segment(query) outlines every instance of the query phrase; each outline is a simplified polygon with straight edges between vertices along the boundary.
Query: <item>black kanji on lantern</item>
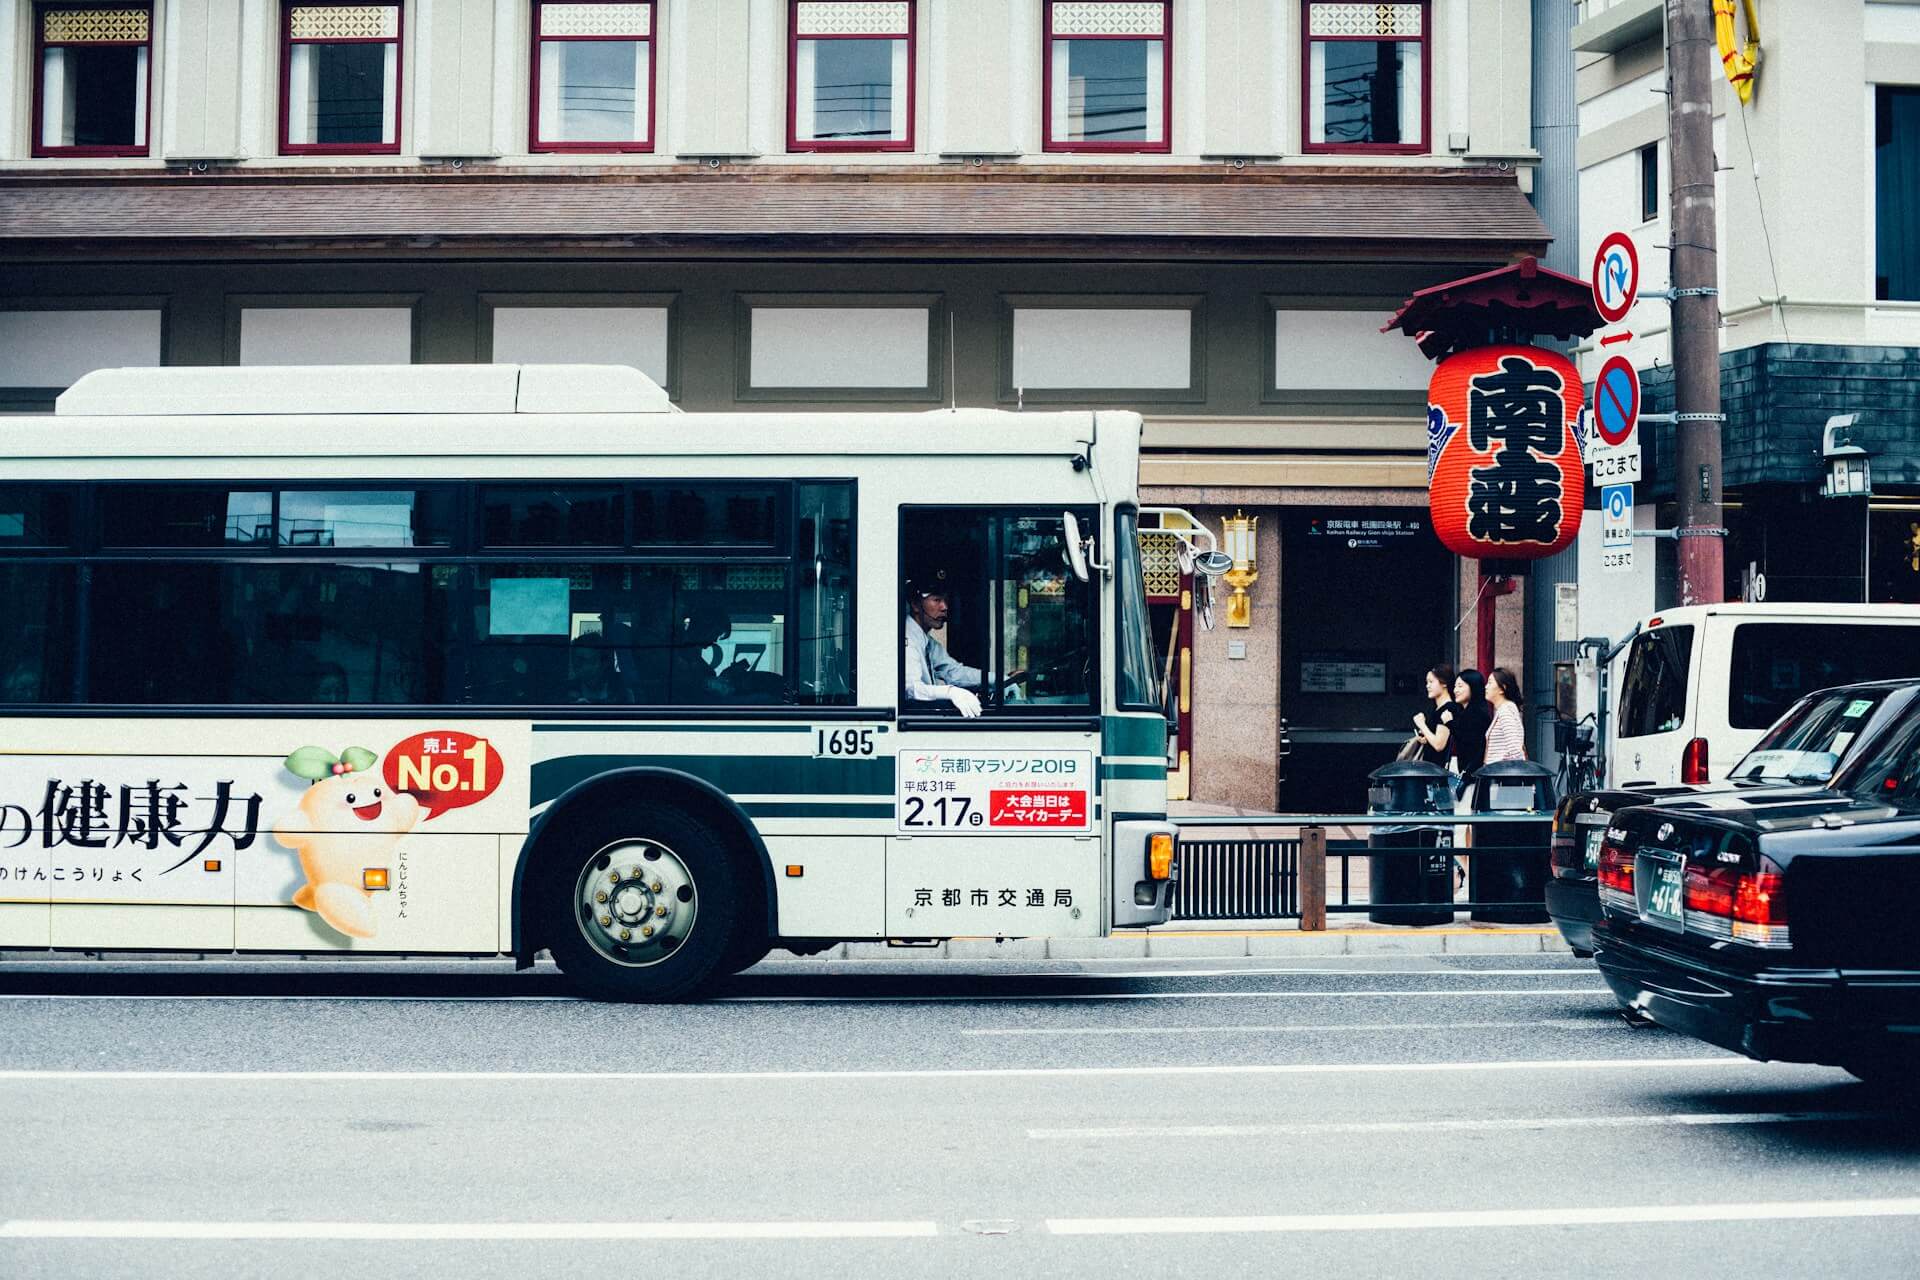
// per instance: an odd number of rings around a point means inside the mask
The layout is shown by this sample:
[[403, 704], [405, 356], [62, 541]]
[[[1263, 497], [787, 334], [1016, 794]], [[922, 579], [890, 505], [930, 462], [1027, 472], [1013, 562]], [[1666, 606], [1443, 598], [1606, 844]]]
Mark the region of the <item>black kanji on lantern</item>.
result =
[[1468, 534], [1476, 540], [1508, 544], [1532, 542], [1551, 544], [1558, 539], [1564, 514], [1561, 472], [1551, 460], [1564, 448], [1565, 384], [1559, 373], [1514, 355], [1501, 359], [1501, 370], [1472, 377], [1469, 396], [1469, 443], [1476, 453], [1498, 448], [1488, 464], [1470, 469]]

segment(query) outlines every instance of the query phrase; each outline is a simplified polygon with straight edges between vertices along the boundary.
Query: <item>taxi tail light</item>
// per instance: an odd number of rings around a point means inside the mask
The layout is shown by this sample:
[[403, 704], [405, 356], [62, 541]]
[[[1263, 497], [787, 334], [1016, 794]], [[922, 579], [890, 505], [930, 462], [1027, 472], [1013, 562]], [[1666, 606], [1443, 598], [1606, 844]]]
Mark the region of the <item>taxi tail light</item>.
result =
[[1689, 927], [1705, 926], [1701, 931], [1759, 947], [1783, 949], [1791, 946], [1783, 873], [1773, 864], [1763, 859], [1755, 871], [1732, 866], [1688, 867], [1685, 874], [1685, 908], [1689, 917]]
[[1687, 742], [1683, 750], [1681, 762], [1680, 781], [1689, 786], [1709, 783], [1708, 743], [1706, 739], [1697, 737]]
[[1166, 880], [1171, 877], [1175, 858], [1175, 837], [1170, 833], [1153, 833], [1149, 839], [1148, 877], [1155, 880]]
[[1631, 895], [1634, 891], [1634, 864], [1632, 854], [1625, 848], [1609, 838], [1602, 846], [1598, 859], [1597, 872], [1600, 887]]

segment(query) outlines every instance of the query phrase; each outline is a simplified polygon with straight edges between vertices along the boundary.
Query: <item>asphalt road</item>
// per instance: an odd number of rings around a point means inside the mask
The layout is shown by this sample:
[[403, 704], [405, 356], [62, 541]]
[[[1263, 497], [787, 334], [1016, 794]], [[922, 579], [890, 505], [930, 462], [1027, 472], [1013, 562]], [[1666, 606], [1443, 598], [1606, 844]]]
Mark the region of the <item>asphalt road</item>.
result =
[[1750, 1063], [1660, 1031], [1626, 1026], [1591, 967], [1566, 956], [1329, 959], [770, 966], [742, 975], [714, 1002], [666, 1009], [574, 1001], [553, 974], [386, 970], [370, 964], [247, 966], [0, 965], [0, 1276], [626, 1275], [701, 1276], [1273, 1274], [1785, 1275], [1909, 1273], [1920, 1242], [1920, 1121], [1834, 1070]]

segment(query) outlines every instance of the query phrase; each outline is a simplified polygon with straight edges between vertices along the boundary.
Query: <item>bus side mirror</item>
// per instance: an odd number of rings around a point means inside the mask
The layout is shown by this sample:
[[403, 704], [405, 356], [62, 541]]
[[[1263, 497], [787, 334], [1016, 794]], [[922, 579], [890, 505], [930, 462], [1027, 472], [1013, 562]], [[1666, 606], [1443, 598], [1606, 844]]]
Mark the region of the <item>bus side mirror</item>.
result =
[[1083, 583], [1089, 581], [1090, 571], [1086, 548], [1083, 544], [1078, 520], [1072, 512], [1066, 510], [1061, 516], [1066, 556], [1070, 568], [1076, 578]]

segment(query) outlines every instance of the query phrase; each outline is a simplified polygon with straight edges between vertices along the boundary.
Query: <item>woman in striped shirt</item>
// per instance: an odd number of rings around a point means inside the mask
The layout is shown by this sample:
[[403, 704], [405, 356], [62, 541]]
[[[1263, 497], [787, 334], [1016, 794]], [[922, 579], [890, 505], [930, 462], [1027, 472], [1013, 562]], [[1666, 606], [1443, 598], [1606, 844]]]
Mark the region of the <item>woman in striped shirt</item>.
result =
[[1492, 718], [1487, 733], [1484, 761], [1526, 760], [1525, 735], [1521, 711], [1522, 700], [1518, 681], [1510, 670], [1497, 666], [1488, 675], [1486, 690], [1487, 701], [1492, 710]]

